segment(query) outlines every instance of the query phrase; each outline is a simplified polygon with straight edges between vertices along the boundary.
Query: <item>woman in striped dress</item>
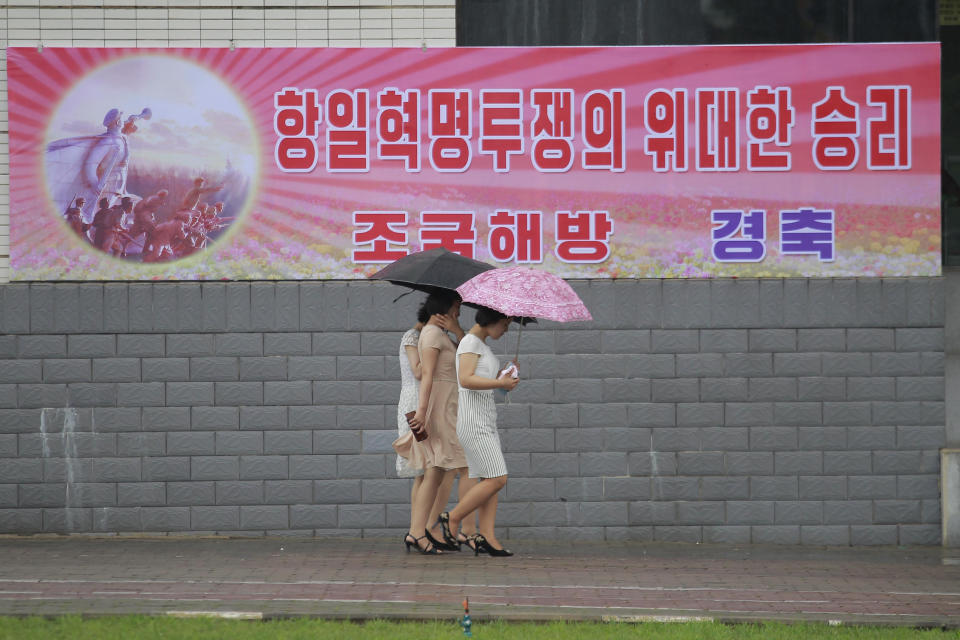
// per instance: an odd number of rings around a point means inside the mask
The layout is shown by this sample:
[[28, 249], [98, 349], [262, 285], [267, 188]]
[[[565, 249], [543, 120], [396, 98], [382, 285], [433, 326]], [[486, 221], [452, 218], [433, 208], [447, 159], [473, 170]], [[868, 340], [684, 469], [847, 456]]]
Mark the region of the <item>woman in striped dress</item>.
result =
[[518, 379], [508, 374], [498, 377], [499, 361], [485, 342], [487, 338], [498, 339], [506, 332], [512, 319], [494, 310], [481, 307], [476, 314], [476, 323], [464, 337], [457, 348], [457, 375], [459, 387], [457, 434], [466, 456], [470, 477], [483, 479], [462, 496], [453, 511], [439, 514], [447, 543], [459, 539], [460, 523], [476, 510], [479, 515], [479, 534], [467, 542], [476, 553], [486, 552], [494, 556], [510, 556], [511, 552], [503, 548], [497, 539], [494, 530], [499, 491], [506, 485], [507, 471], [496, 425], [497, 414], [493, 396], [493, 389], [513, 390], [517, 385]]

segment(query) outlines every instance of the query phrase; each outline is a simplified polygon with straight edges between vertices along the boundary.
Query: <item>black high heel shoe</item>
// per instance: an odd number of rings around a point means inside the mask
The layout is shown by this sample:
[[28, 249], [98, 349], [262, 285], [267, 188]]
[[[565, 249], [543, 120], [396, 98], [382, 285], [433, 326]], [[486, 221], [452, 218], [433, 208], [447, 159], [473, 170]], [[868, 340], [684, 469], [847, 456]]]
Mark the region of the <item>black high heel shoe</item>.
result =
[[412, 534], [408, 532], [403, 538], [403, 542], [406, 548], [406, 552], [409, 554], [411, 547], [419, 547], [417, 544], [417, 539]]
[[487, 541], [483, 535], [477, 534], [475, 539], [476, 543], [475, 555], [478, 555], [482, 551], [493, 557], [507, 557], [515, 555], [512, 552], [505, 548], [495, 548]]
[[440, 541], [434, 538], [431, 533], [429, 529], [425, 529], [425, 536], [430, 543], [437, 549], [444, 551], [458, 551], [460, 550], [459, 546], [454, 545], [450, 545], [445, 541]]
[[[411, 546], [424, 555], [440, 555], [442, 552], [433, 543], [431, 538], [428, 533], [424, 536], [418, 537], [414, 537], [409, 531], [404, 537], [403, 541], [406, 546], [406, 551], [409, 553]], [[420, 546], [419, 541], [426, 538], [429, 546], [423, 547]]]
[[437, 522], [441, 525], [444, 541], [445, 544], [459, 551], [461, 542], [458, 538], [454, 536], [449, 525], [449, 512], [440, 512]]
[[475, 555], [478, 555], [478, 549], [476, 541], [477, 534], [467, 535], [460, 533], [458, 535], [458, 541], [461, 545], [465, 545], [471, 550], [475, 552]]

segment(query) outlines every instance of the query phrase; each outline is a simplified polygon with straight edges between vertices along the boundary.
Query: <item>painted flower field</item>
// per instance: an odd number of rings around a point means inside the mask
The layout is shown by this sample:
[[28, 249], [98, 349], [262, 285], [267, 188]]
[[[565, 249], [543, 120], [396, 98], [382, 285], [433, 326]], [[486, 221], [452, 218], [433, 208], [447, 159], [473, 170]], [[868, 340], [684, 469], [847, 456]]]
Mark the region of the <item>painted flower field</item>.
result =
[[[934, 275], [940, 273], [940, 226], [938, 210], [884, 205], [845, 205], [836, 207], [836, 260], [822, 263], [814, 256], [780, 256], [776, 218], [778, 210], [800, 206], [827, 207], [826, 203], [761, 201], [722, 197], [646, 196], [641, 198], [582, 192], [554, 193], [544, 202], [545, 191], [499, 191], [494, 202], [483, 189], [442, 187], [414, 192], [395, 191], [390, 197], [393, 210], [408, 210], [411, 222], [407, 228], [409, 252], [418, 250], [419, 210], [470, 210], [476, 213], [476, 259], [492, 262], [487, 246], [487, 215], [507, 203], [515, 210], [543, 211], [544, 268], [567, 278], [726, 277], [832, 277]], [[69, 237], [65, 224], [43, 225], [34, 236], [43, 242], [13, 244], [11, 257], [17, 280], [64, 279], [68, 280], [323, 279], [365, 278], [383, 266], [352, 262], [351, 201], [328, 198], [305, 204], [302, 210], [287, 207], [280, 211], [258, 202], [234, 232], [204, 252], [160, 267], [131, 263], [105, 255]], [[614, 222], [610, 257], [605, 263], [580, 265], [561, 262], [554, 254], [553, 214], [557, 210], [598, 209], [605, 206]], [[717, 263], [710, 255], [710, 211], [714, 209], [766, 209], [767, 217], [766, 259], [758, 263]], [[62, 235], [58, 242], [50, 242], [44, 232]]]

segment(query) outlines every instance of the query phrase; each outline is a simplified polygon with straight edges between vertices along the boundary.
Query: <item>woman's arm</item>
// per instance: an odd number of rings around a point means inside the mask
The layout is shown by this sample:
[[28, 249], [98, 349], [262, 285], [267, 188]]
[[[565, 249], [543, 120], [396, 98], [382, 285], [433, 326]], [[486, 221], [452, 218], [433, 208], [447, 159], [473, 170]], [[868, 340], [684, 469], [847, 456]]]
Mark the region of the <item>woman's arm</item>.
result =
[[418, 405], [414, 418], [410, 422], [411, 427], [418, 429], [424, 425], [425, 421], [425, 416], [429, 401], [433, 381], [434, 373], [439, 353], [439, 348], [433, 347], [426, 347], [420, 360], [420, 368], [421, 372]]
[[457, 345], [462, 340], [465, 335], [465, 332], [459, 324], [458, 320], [452, 317], [449, 329], [448, 330], [456, 336], [456, 340], [454, 341]]
[[509, 391], [514, 389], [518, 383], [518, 379], [508, 375], [495, 379], [476, 375], [476, 368], [479, 358], [479, 354], [466, 352], [459, 355], [459, 361], [458, 378], [460, 386], [467, 389], [478, 390], [503, 389]]
[[421, 380], [421, 363], [417, 347], [413, 345], [405, 345], [405, 352], [414, 376], [417, 380]]

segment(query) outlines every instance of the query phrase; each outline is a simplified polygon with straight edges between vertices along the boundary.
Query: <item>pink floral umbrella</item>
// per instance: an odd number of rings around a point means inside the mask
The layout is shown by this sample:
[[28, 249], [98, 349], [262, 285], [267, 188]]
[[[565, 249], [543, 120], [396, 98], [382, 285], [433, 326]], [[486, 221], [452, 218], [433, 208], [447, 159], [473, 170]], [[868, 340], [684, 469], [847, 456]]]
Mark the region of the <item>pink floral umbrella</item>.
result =
[[[464, 301], [485, 306], [510, 316], [533, 317], [561, 322], [592, 320], [592, 316], [581, 299], [563, 279], [551, 273], [524, 267], [507, 267], [489, 270], [475, 276], [456, 289]], [[519, 336], [517, 347], [519, 355]]]
[[562, 322], [592, 320], [592, 316], [581, 299], [563, 279], [551, 273], [526, 267], [507, 267], [494, 269], [480, 273], [458, 287], [457, 291], [464, 301], [489, 307], [507, 315], [533, 317]]

